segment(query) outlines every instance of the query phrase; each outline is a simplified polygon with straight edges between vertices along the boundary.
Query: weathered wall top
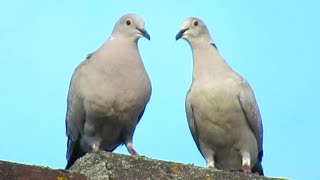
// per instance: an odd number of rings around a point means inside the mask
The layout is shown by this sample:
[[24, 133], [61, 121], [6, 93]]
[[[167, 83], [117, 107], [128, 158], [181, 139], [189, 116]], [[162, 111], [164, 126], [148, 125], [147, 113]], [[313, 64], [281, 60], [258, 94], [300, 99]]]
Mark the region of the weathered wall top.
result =
[[75, 163], [71, 168], [71, 170], [58, 170], [37, 166], [33, 166], [1, 161], [0, 162], [0, 180], [61, 180], [83, 180], [87, 179], [96, 180], [175, 180], [250, 180], [281, 180], [278, 178], [271, 178], [259, 176], [260, 175], [250, 174], [246, 175], [240, 172], [235, 172], [215, 171], [211, 169], [199, 167], [189, 164], [184, 164], [151, 159], [142, 156], [138, 157], [100, 151], [96, 153], [90, 153], [79, 159]]
[[233, 180], [266, 180], [271, 179], [275, 180], [277, 179], [264, 177], [253, 174], [246, 175], [241, 172], [235, 172], [215, 171], [211, 169], [199, 167], [189, 164], [184, 164], [151, 159], [141, 156], [137, 157], [106, 152], [98, 152], [89, 154], [79, 159], [71, 168], [73, 173], [74, 172], [82, 173], [93, 179], [121, 179], [140, 180], [148, 179], [179, 180], [192, 180], [196, 179], [203, 180], [224, 180], [228, 179]]

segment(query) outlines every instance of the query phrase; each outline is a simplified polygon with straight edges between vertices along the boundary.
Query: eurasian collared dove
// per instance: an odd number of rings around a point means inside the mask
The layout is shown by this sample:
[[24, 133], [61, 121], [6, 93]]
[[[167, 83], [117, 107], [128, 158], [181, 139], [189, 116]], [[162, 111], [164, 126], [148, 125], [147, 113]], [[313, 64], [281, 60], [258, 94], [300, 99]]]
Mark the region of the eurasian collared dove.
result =
[[133, 134], [136, 126], [143, 114], [151, 95], [151, 83], [140, 56], [137, 45], [138, 39], [143, 36], [150, 40], [150, 36], [145, 29], [145, 24], [143, 19], [139, 16], [135, 14], [127, 14], [120, 18], [116, 24], [110, 37], [98, 50], [88, 56], [76, 69], [73, 74], [70, 85], [67, 103], [66, 124], [66, 133], [68, 137], [67, 150], [67, 158], [68, 162], [66, 168], [70, 168], [76, 160], [87, 152], [101, 150], [112, 151], [121, 144], [125, 145], [131, 155], [139, 155], [134, 149], [132, 143]]
[[199, 150], [205, 159], [208, 167], [216, 168], [222, 170], [242, 170], [246, 173], [251, 172], [263, 175], [263, 171], [261, 163], [263, 154], [263, 128], [259, 109], [253, 92], [248, 82], [235, 72], [226, 62], [220, 54], [212, 40], [207, 28], [203, 21], [194, 17], [190, 17], [183, 21], [180, 32], [176, 36], [176, 40], [182, 38], [186, 40], [191, 47], [193, 55], [193, 77], [192, 84], [186, 96], [186, 110], [189, 127], [195, 142]]

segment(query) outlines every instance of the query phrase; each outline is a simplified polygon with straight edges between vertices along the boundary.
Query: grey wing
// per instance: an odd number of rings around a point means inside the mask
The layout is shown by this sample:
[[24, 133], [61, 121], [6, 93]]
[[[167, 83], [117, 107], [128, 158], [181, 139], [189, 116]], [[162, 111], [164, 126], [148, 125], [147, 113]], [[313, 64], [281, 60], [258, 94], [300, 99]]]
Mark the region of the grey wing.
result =
[[152, 90], [151, 85], [150, 87], [150, 92], [149, 97], [143, 109], [140, 113], [138, 117], [137, 124], [141, 121], [140, 120], [142, 117], [145, 111], [147, 105], [149, 101], [151, 96]]
[[248, 122], [257, 140], [259, 155], [260, 153], [262, 157], [263, 147], [263, 128], [262, 121], [258, 105], [256, 101], [254, 93], [251, 88], [249, 84], [244, 80], [242, 80], [241, 87], [239, 95], [239, 100]]
[[78, 142], [82, 133], [85, 120], [85, 110], [83, 106], [83, 99], [77, 93], [75, 87], [79, 82], [79, 74], [77, 71], [82, 67], [78, 66], [74, 73], [74, 74], [70, 83], [69, 91], [68, 95], [67, 104], [67, 110], [65, 123], [66, 125], [66, 134], [68, 138], [67, 147], [67, 152], [66, 156], [68, 160], [72, 154], [75, 147], [75, 143], [79, 143]]
[[186, 99], [185, 105], [187, 118], [189, 127], [190, 130], [193, 138], [197, 146], [197, 147], [202, 154], [201, 148], [200, 150], [199, 137], [198, 130], [196, 120], [194, 114], [193, 108], [191, 103], [190, 100], [190, 93], [191, 89], [190, 89], [187, 94]]

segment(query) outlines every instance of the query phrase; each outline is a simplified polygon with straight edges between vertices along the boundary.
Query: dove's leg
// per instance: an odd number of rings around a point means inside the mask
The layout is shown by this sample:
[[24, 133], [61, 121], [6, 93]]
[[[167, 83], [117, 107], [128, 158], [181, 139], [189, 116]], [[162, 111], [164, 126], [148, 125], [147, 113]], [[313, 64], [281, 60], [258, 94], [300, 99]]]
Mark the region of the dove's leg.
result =
[[215, 152], [211, 149], [207, 147], [205, 146], [207, 145], [202, 144], [201, 149], [201, 151], [203, 155], [205, 158], [207, 166], [207, 168], [211, 168], [216, 169], [215, 165], [215, 161], [214, 158]]
[[250, 173], [251, 173], [251, 161], [250, 154], [247, 152], [243, 152], [242, 155], [242, 163], [243, 171], [245, 174]]
[[100, 143], [94, 143], [92, 146], [93, 152], [96, 152], [100, 150]]
[[129, 153], [134, 156], [139, 156], [139, 155], [135, 150], [133, 147], [133, 144], [130, 142], [126, 142], [126, 144], [125, 145]]
[[213, 159], [214, 158], [210, 158], [206, 159], [207, 168], [214, 168], [215, 170], [215, 163]]

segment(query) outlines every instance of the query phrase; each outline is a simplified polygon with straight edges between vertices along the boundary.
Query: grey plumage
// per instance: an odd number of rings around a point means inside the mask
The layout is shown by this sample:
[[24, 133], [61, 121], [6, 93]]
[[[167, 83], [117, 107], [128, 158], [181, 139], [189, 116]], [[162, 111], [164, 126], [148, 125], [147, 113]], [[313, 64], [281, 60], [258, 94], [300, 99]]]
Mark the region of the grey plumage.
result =
[[98, 50], [88, 56], [86, 60], [79, 65], [74, 72], [70, 84], [67, 103], [66, 126], [66, 133], [68, 137], [67, 150], [67, 158], [68, 162], [66, 168], [70, 168], [76, 160], [87, 152], [101, 150], [112, 151], [121, 144], [124, 144], [132, 155], [139, 155], [134, 149], [132, 143], [133, 134], [136, 126], [142, 116], [151, 95], [151, 83], [141, 59], [137, 45], [138, 39], [143, 36], [150, 40], [150, 37], [145, 28], [145, 24], [143, 19], [139, 16], [135, 14], [127, 14], [120, 18], [116, 24], [110, 37]]
[[193, 55], [193, 79], [192, 84], [186, 96], [186, 112], [190, 130], [199, 150], [205, 159], [208, 167], [224, 170], [244, 170], [244, 172], [256, 172], [263, 175], [263, 170], [261, 164], [263, 153], [263, 130], [261, 118], [258, 106], [253, 92], [248, 82], [234, 71], [231, 68], [220, 54], [213, 42], [206, 26], [199, 18], [191, 17], [183, 21], [180, 32], [176, 35], [176, 40], [182, 38], [186, 40], [191, 47]]

